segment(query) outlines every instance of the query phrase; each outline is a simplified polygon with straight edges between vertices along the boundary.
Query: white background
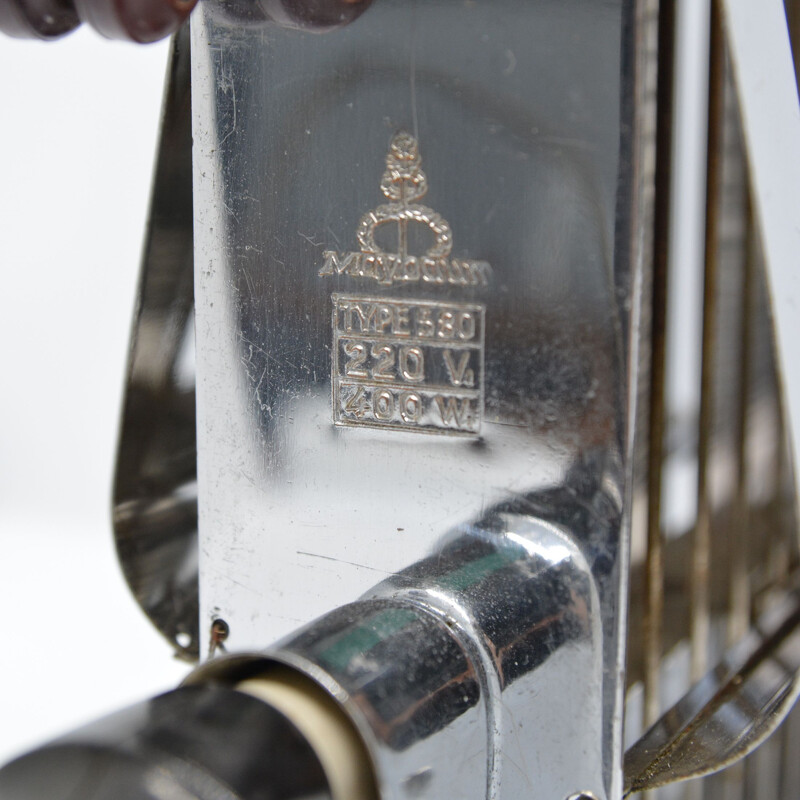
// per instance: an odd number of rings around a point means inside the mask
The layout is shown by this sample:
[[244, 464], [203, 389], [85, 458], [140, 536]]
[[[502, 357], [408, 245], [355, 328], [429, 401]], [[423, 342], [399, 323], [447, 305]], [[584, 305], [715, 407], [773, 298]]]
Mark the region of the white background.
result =
[[139, 610], [122, 579], [113, 548], [110, 521], [110, 493], [128, 339], [148, 197], [167, 52], [165, 43], [145, 47], [107, 42], [85, 27], [54, 44], [0, 38], [0, 763], [47, 738], [152, 693], [174, 686], [187, 671]]

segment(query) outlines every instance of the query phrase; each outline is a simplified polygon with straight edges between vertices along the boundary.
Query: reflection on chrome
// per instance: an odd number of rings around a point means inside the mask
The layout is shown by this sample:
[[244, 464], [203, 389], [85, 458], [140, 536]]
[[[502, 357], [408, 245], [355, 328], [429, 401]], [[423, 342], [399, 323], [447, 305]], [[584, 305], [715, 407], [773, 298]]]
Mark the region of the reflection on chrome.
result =
[[[500, 507], [476, 523], [446, 535], [430, 556], [383, 580], [358, 601], [331, 612], [259, 656], [217, 659], [198, 669], [190, 682], [214, 679], [233, 683], [245, 672], [277, 662], [294, 667], [320, 684], [341, 702], [365, 738], [383, 797], [402, 797], [402, 787], [415, 786], [414, 798], [518, 798], [529, 794], [534, 783], [545, 797], [566, 797], [582, 786], [599, 798], [609, 797], [601, 747], [603, 668], [598, 590], [584, 553], [564, 527]], [[570, 764], [569, 770], [551, 770], [555, 763]]]

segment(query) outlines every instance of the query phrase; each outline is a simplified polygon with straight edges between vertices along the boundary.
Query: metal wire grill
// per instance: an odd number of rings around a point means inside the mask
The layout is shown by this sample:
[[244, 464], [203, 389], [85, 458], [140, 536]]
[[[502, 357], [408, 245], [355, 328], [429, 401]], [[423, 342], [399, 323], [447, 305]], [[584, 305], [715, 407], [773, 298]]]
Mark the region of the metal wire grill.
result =
[[[676, 264], [670, 248], [677, 204], [671, 195], [673, 162], [672, 122], [675, 60], [675, 3], [648, 6], [646, 43], [657, 48], [658, 78], [648, 86], [659, 109], [656, 148], [650, 372], [646, 390], [648, 416], [641, 426], [647, 433], [639, 465], [646, 477], [634, 503], [626, 724], [626, 739], [630, 745], [724, 656], [796, 580], [800, 562], [791, 459], [787, 446], [763, 258], [751, 206], [740, 113], [720, 15], [720, 2], [712, 1], [708, 73], [708, 135], [703, 276], [693, 276]], [[797, 797], [800, 773], [800, 711], [795, 710], [772, 738], [756, 752], [722, 772], [700, 780], [650, 791], [648, 797], [671, 800]], [[688, 341], [680, 328], [695, 307], [691, 292], [702, 293], [698, 340]], [[800, 23], [800, 3], [791, 2], [786, 11], [795, 42]], [[689, 399], [672, 385], [686, 383], [687, 371], [699, 389]]]

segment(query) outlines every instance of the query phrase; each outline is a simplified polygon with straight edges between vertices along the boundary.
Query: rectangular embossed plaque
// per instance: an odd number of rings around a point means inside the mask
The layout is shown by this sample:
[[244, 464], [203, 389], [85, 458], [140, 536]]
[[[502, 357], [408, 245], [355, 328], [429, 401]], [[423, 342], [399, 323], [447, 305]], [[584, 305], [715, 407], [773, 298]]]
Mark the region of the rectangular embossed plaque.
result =
[[334, 423], [343, 426], [364, 426], [423, 432], [475, 435], [479, 432], [483, 402], [484, 306], [475, 304], [406, 300], [399, 301], [359, 296], [333, 295], [333, 365], [332, 376]]

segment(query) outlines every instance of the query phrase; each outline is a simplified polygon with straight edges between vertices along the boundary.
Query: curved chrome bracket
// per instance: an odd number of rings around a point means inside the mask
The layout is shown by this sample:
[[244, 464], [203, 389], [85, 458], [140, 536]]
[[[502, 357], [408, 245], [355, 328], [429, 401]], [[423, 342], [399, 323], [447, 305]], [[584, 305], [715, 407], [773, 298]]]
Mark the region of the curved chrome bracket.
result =
[[113, 493], [113, 524], [117, 550], [124, 575], [138, 603], [156, 626], [175, 646], [178, 655], [192, 661], [198, 657], [198, 606], [196, 444], [193, 310], [194, 306], [190, 78], [190, 46], [187, 26], [174, 37], [169, 61], [161, 125], [161, 134], [130, 345], [125, 395]]
[[[268, 651], [266, 658], [288, 665], [308, 675], [340, 701], [361, 732], [374, 763], [382, 798], [517, 798], [531, 796], [562, 798], [588, 791], [598, 798], [606, 798], [603, 761], [603, 638], [598, 590], [589, 563], [574, 539], [563, 527], [535, 517], [500, 511], [448, 535], [431, 555], [377, 585], [360, 600], [329, 613]], [[244, 662], [238, 657], [213, 661], [198, 670], [192, 680], [236, 674]]]

